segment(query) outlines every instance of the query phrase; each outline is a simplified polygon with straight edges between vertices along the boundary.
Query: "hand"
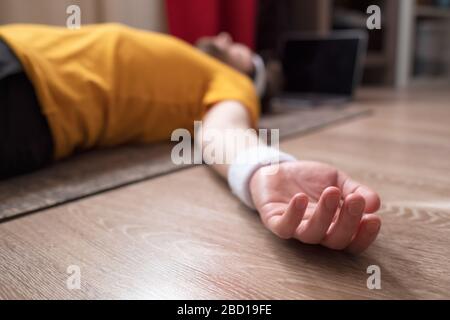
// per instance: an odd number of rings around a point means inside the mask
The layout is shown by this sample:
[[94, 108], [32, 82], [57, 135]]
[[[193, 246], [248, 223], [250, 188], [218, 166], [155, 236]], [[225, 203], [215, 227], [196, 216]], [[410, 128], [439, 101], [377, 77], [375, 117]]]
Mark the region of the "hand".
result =
[[[298, 161], [294, 162], [286, 162], [279, 164], [278, 171], [273, 174], [273, 166], [268, 166], [258, 169], [250, 180], [250, 191], [255, 205], [265, 226], [279, 237], [285, 239], [294, 238], [304, 243], [313, 244], [320, 244], [331, 249], [342, 250], [357, 254], [365, 250], [377, 237], [381, 224], [380, 218], [372, 213], [376, 212], [380, 206], [380, 200], [378, 195], [367, 187], [356, 182], [344, 173], [329, 165], [318, 162], [308, 161]], [[267, 174], [269, 169], [272, 174]]]

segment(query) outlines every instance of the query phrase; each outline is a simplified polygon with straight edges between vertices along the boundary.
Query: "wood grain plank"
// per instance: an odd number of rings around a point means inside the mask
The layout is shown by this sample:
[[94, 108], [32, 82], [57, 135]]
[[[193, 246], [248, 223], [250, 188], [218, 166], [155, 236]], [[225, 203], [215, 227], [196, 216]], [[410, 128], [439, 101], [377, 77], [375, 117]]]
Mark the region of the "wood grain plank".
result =
[[[115, 190], [0, 224], [0, 299], [38, 298], [53, 299], [127, 298], [180, 299], [355, 299], [450, 298], [450, 125], [449, 93], [445, 91], [394, 92], [379, 90], [362, 92], [360, 99], [365, 106], [374, 109], [373, 116], [344, 123], [298, 138], [294, 137], [282, 143], [282, 148], [302, 158], [329, 162], [352, 174], [355, 178], [370, 185], [380, 192], [384, 203], [380, 212], [383, 222], [380, 236], [368, 251], [357, 257], [293, 241], [280, 240], [265, 230], [255, 213], [249, 211], [230, 194], [225, 183], [205, 167], [196, 167]], [[382, 290], [368, 290], [366, 267], [374, 264], [381, 267]], [[68, 265], [78, 265], [81, 269], [81, 290], [67, 290]]]

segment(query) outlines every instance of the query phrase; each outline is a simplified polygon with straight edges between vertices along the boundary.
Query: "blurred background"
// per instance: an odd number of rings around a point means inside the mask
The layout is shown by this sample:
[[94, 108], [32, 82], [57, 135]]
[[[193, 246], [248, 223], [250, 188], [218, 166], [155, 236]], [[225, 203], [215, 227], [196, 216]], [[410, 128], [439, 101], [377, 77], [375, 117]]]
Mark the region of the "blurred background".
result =
[[311, 31], [325, 34], [335, 29], [362, 29], [367, 30], [366, 21], [369, 16], [366, 12], [369, 5], [378, 5], [381, 9], [381, 18], [382, 24], [380, 30], [369, 30], [369, 48], [364, 67], [363, 84], [399, 87], [405, 87], [414, 84], [432, 84], [436, 82], [449, 82], [450, 76], [450, 0], [197, 0], [30, 0], [0, 0], [0, 24], [15, 23], [38, 23], [65, 26], [67, 17], [66, 8], [73, 4], [80, 6], [82, 24], [109, 22], [121, 22], [135, 27], [172, 34], [192, 43], [202, 36], [214, 35], [222, 31], [228, 31], [236, 40], [246, 44], [258, 52], [270, 52], [275, 50], [278, 40], [283, 33], [291, 31]]

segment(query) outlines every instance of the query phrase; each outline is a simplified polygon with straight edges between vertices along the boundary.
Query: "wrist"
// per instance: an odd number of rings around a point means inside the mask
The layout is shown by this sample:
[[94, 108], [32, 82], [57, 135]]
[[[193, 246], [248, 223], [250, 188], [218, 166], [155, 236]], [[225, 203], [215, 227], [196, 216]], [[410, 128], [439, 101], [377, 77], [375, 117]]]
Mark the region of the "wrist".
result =
[[[282, 152], [277, 149], [266, 146], [259, 146], [250, 148], [239, 153], [230, 166], [228, 172], [228, 182], [232, 191], [244, 204], [250, 208], [255, 209], [250, 190], [250, 182], [255, 173], [259, 171], [262, 174], [275, 174], [279, 167], [275, 165], [283, 162], [296, 161], [296, 158], [289, 154]], [[261, 171], [262, 168], [265, 171]]]

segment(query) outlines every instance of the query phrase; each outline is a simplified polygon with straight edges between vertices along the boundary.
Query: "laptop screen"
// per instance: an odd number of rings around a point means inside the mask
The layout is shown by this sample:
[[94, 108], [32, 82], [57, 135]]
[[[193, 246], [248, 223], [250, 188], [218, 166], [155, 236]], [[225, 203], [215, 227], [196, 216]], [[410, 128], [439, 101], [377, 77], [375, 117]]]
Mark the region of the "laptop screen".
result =
[[361, 39], [354, 37], [348, 38], [329, 38], [287, 39], [284, 45], [282, 56], [283, 69], [285, 78], [284, 91], [289, 94], [308, 93], [330, 94], [343, 95], [352, 95], [353, 90], [356, 79], [356, 75], [358, 64], [359, 47]]

